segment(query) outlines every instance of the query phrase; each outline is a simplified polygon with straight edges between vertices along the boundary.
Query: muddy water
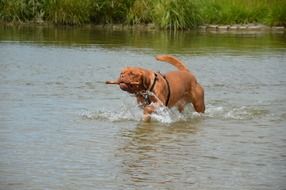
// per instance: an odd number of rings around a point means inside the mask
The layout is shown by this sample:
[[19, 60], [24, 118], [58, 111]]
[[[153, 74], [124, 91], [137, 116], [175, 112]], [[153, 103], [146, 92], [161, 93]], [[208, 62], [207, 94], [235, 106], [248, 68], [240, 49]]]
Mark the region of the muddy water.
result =
[[[286, 165], [286, 42], [285, 34], [253, 33], [216, 34], [192, 32], [151, 32], [113, 31], [85, 28], [1, 27], [0, 32], [0, 189], [166, 189], [285, 189]], [[201, 115], [195, 113], [190, 105], [182, 115], [175, 110], [160, 109], [152, 117], [152, 123], [141, 122], [142, 112], [137, 106], [134, 98], [123, 92], [118, 87], [105, 85], [103, 81], [116, 78], [124, 66], [138, 66], [164, 72], [174, 69], [171, 65], [153, 60], [155, 54], [171, 53], [181, 58], [195, 74], [205, 89], [206, 99], [206, 113]]]

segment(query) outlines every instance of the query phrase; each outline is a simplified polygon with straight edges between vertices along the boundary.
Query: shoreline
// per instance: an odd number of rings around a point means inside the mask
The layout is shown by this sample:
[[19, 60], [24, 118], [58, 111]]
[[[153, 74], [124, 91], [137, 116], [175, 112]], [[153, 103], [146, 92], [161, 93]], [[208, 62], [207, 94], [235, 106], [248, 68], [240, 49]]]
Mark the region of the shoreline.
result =
[[254, 31], [261, 32], [285, 32], [286, 28], [283, 26], [269, 26], [261, 24], [243, 24], [225, 25], [217, 25], [212, 24], [208, 25], [198, 26], [201, 31], [211, 31], [224, 32], [242, 31], [256, 32]]
[[246, 24], [221, 25], [219, 24], [207, 24], [199, 26], [196, 28], [180, 29], [176, 30], [168, 29], [163, 29], [159, 27], [152, 23], [146, 24], [137, 24], [133, 25], [123, 24], [90, 24], [72, 25], [56, 24], [48, 22], [10, 22], [0, 21], [0, 26], [17, 27], [55, 27], [80, 28], [80, 27], [84, 28], [105, 29], [115, 31], [126, 31], [130, 30], [147, 31], [175, 31], [173, 32], [180, 31], [198, 31], [202, 32], [221, 33], [245, 32], [263, 32], [270, 33], [274, 32], [286, 33], [286, 27], [282, 26], [269, 26], [262, 24], [252, 24], [254, 23]]

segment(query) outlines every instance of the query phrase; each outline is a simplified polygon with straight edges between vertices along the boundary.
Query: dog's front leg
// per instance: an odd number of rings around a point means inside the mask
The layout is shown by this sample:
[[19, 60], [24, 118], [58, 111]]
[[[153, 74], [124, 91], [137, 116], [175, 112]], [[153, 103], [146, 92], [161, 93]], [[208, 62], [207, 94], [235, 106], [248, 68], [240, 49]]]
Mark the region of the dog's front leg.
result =
[[148, 105], [146, 106], [145, 106], [143, 110], [144, 112], [143, 121], [148, 122], [151, 120], [151, 114], [155, 111], [155, 107], [152, 105]]

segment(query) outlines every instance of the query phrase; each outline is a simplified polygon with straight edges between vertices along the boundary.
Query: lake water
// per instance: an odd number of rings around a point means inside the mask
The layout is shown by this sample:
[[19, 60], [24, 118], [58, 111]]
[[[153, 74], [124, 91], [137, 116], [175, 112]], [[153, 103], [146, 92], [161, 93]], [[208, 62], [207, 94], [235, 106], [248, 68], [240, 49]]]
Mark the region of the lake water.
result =
[[[230, 33], [220, 34], [193, 32], [116, 31], [95, 29], [86, 27], [79, 28], [65, 27], [52, 28], [46, 27], [2, 27], [0, 29], [0, 190], [21, 189], [33, 190], [44, 189], [58, 190], [97, 189], [103, 190], [134, 189], [234, 189], [239, 190], [286, 189], [286, 33]], [[137, 106], [135, 99], [115, 86], [106, 86], [103, 81], [117, 78], [122, 68], [126, 66], [139, 66], [163, 72], [174, 70], [172, 65], [154, 60], [154, 55], [167, 53], [175, 55], [185, 62], [205, 89], [206, 114], [196, 114], [190, 105], [182, 115], [175, 110], [160, 110], [152, 116], [152, 121], [148, 123], [141, 122], [142, 112]]]

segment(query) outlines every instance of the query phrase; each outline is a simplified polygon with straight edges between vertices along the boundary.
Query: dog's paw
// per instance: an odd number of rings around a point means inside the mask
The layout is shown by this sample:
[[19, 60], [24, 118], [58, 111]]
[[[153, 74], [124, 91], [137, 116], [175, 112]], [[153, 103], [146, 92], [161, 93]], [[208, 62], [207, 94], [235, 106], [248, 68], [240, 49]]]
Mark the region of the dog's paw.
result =
[[151, 120], [151, 115], [149, 114], [144, 114], [143, 117], [143, 121], [146, 122], [150, 122]]

